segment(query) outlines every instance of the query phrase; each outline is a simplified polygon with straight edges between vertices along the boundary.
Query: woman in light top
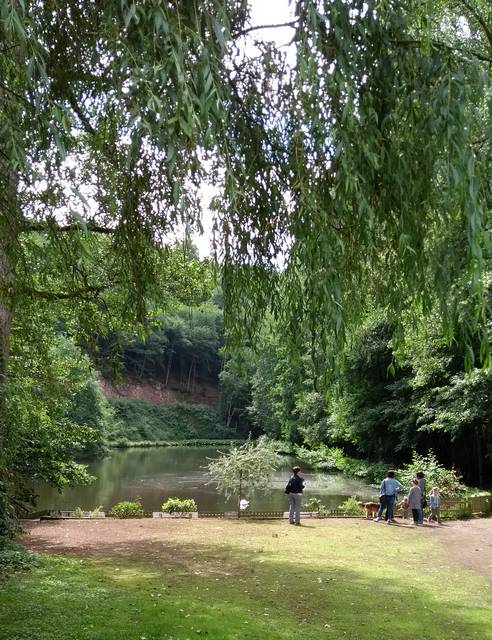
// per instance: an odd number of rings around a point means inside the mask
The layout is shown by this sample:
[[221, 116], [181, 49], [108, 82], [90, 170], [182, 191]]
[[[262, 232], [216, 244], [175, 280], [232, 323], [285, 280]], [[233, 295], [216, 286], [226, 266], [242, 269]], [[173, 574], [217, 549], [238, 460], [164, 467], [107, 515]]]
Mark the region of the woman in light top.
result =
[[412, 481], [412, 486], [408, 494], [409, 507], [412, 511], [413, 519], [413, 523], [415, 527], [419, 524], [419, 520], [421, 508], [422, 493], [420, 488], [418, 479], [414, 478]]

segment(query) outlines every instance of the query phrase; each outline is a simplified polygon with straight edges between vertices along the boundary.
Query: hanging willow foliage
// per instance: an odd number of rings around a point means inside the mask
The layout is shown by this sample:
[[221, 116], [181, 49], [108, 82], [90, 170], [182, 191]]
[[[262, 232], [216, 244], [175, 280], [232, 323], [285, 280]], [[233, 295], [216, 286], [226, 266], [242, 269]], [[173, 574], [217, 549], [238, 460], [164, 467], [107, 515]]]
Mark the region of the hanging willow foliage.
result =
[[[411, 0], [297, 0], [291, 25], [296, 62], [290, 63], [274, 43], [259, 42], [254, 50], [244, 44], [254, 36], [246, 0], [65, 0], [28, 0], [0, 4], [0, 133], [3, 178], [15, 206], [8, 244], [0, 244], [6, 259], [2, 282], [4, 304], [14, 308], [23, 295], [33, 295], [32, 269], [22, 256], [33, 228], [43, 237], [29, 247], [41, 257], [57, 254], [57, 276], [43, 283], [48, 292], [62, 280], [65, 296], [97, 288], [103, 280], [123, 286], [126, 313], [143, 319], [156, 289], [156, 250], [177, 224], [197, 225], [200, 213], [199, 191], [204, 179], [215, 183], [216, 247], [222, 266], [229, 336], [236, 341], [253, 331], [264, 313], [271, 311], [285, 322], [292, 345], [309, 335], [314, 346], [337, 352], [343, 344], [347, 328], [369, 304], [386, 305], [397, 319], [412, 307], [426, 313], [438, 303], [449, 339], [457, 334], [467, 343], [480, 332], [482, 361], [488, 362], [486, 291], [488, 220], [490, 212], [490, 67], [492, 59], [491, 8], [487, 0], [450, 0], [431, 3]], [[80, 261], [92, 233], [108, 235], [106, 259], [95, 271]]]

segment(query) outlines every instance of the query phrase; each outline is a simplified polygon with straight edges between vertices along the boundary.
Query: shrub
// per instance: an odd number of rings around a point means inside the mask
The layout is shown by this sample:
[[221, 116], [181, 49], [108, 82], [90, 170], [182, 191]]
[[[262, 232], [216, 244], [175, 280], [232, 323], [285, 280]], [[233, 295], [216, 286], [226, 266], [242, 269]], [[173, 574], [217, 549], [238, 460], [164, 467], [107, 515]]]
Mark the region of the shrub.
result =
[[197, 506], [195, 500], [191, 498], [187, 499], [172, 498], [168, 498], [161, 506], [162, 511], [169, 513], [188, 513], [197, 511]]
[[343, 450], [336, 447], [327, 447], [326, 445], [322, 445], [315, 449], [311, 450], [304, 447], [296, 447], [294, 449], [296, 456], [314, 466], [317, 468], [321, 468], [328, 470], [340, 470], [340, 463], [344, 456]]
[[358, 505], [358, 500], [356, 496], [351, 496], [340, 505], [339, 504], [338, 509], [350, 515], [361, 515], [362, 513], [360, 508]]
[[134, 501], [122, 501], [113, 506], [109, 513], [109, 516], [119, 518], [141, 518], [145, 515], [143, 507], [139, 499]]
[[420, 455], [414, 452], [412, 458], [412, 462], [404, 466], [399, 472], [400, 480], [406, 486], [410, 487], [412, 479], [419, 470], [424, 473], [426, 481], [426, 493], [429, 493], [433, 486], [439, 487], [443, 496], [450, 497], [463, 495], [466, 491], [466, 487], [461, 482], [461, 478], [454, 469], [447, 469], [440, 464], [432, 450], [426, 455]]
[[336, 447], [330, 447], [322, 445], [316, 449], [312, 450], [302, 447], [295, 447], [295, 454], [301, 459], [306, 461], [317, 469], [321, 469], [327, 471], [333, 471], [338, 470], [348, 476], [365, 479], [370, 483], [378, 483], [385, 477], [388, 467], [386, 463], [374, 462], [352, 458], [345, 456], [343, 449]]
[[22, 545], [15, 541], [5, 537], [0, 537], [0, 575], [7, 575], [16, 571], [29, 570], [36, 562], [37, 556], [28, 552]]
[[311, 498], [305, 502], [304, 507], [307, 511], [315, 511], [319, 512], [320, 510], [324, 508], [320, 500], [316, 498]]

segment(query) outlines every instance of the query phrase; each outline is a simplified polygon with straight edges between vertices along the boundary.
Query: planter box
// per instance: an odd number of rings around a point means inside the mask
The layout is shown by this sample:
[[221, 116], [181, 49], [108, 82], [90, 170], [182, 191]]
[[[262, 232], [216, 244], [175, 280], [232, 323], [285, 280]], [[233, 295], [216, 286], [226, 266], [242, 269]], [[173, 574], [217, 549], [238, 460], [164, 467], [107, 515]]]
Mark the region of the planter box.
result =
[[153, 518], [179, 518], [194, 519], [198, 518], [198, 512], [179, 512], [175, 513], [159, 512], [153, 512], [152, 515]]
[[73, 511], [60, 510], [59, 515], [55, 514], [57, 513], [50, 514], [46, 517], [62, 519], [74, 518], [77, 519], [86, 518], [90, 519], [101, 518], [105, 518], [106, 516], [105, 512], [93, 513], [89, 511], [83, 511], [77, 514]]

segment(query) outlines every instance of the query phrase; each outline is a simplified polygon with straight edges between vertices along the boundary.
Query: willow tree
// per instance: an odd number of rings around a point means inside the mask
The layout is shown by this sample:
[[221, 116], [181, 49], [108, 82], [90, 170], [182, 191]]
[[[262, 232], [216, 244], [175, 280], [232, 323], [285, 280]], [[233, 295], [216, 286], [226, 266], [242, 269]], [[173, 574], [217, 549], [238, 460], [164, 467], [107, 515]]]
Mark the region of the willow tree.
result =
[[[297, 0], [291, 27], [293, 55], [286, 56], [275, 43], [259, 42], [256, 48], [244, 46], [262, 27], [251, 25], [247, 0], [112, 0], [18, 0], [0, 4], [0, 301], [1, 387], [5, 393], [11, 325], [30, 307], [25, 301], [73, 301], [80, 326], [90, 328], [101, 306], [116, 302], [118, 317], [141, 321], [161, 288], [162, 244], [177, 225], [199, 226], [200, 187], [205, 180], [215, 184], [217, 252], [222, 264], [228, 330], [234, 338], [251, 329], [267, 310], [287, 320], [290, 343], [308, 332], [314, 347], [326, 349], [343, 345], [346, 325], [357, 318], [369, 298], [389, 307], [397, 318], [406, 308], [440, 306], [448, 336], [458, 327], [464, 339], [486, 324], [484, 258], [490, 190], [489, 78], [492, 50], [490, 3], [485, 0], [452, 0], [430, 3], [402, 0]], [[0, 406], [2, 466], [6, 466], [13, 427]], [[487, 360], [487, 337], [482, 329], [482, 357]], [[448, 252], [449, 237], [458, 238], [457, 251]], [[457, 273], [465, 284], [455, 287]]]

